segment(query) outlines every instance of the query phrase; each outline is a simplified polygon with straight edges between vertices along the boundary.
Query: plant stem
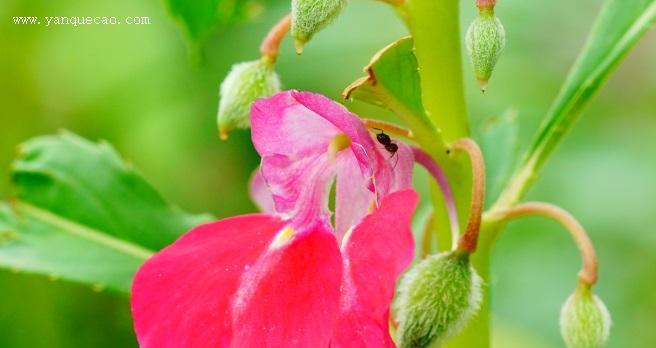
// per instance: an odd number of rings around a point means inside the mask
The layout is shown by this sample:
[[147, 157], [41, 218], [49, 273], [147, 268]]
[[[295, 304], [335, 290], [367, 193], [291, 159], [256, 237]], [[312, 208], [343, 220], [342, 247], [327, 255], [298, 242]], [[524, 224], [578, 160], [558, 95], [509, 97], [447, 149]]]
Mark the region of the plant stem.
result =
[[[408, 0], [405, 4], [397, 8], [413, 36], [414, 47], [419, 71], [422, 97], [422, 106], [434, 129], [429, 133], [427, 124], [412, 128], [419, 144], [442, 168], [448, 177], [460, 179], [451, 183], [457, 207], [460, 214], [459, 228], [464, 231], [471, 192], [471, 175], [467, 159], [462, 156], [455, 157], [447, 156], [445, 149], [450, 142], [469, 136], [469, 127], [464, 95], [460, 44], [461, 40], [459, 26], [459, 2], [455, 0]], [[431, 188], [435, 217], [435, 226], [439, 241], [449, 240], [449, 230], [446, 203], [442, 198], [444, 193], [435, 185], [431, 183]], [[448, 245], [439, 242], [438, 249], [448, 251]]]
[[[415, 52], [421, 77], [422, 100], [425, 111], [436, 129], [447, 144], [461, 138], [469, 137], [469, 126], [465, 103], [460, 43], [459, 0], [409, 0], [399, 11], [408, 25], [414, 40]], [[421, 143], [423, 149], [429, 153], [437, 163], [441, 165], [448, 177], [460, 179], [456, 182], [452, 182], [452, 188], [460, 217], [460, 227], [464, 224], [470, 206], [472, 179], [470, 168], [464, 156], [454, 157], [430, 149]], [[452, 348], [489, 348], [489, 297], [487, 293], [479, 314], [466, 326], [465, 331], [444, 346]], [[486, 283], [489, 283], [488, 271], [489, 265], [489, 250], [486, 246], [472, 255], [472, 262]], [[443, 224], [439, 224], [446, 209], [441, 195], [432, 194], [436, 225], [442, 229], [437, 231], [440, 235], [446, 232]], [[432, 191], [436, 190], [435, 184]]]
[[415, 52], [421, 77], [422, 98], [425, 110], [436, 128], [440, 130], [444, 139], [447, 143], [468, 136], [469, 130], [464, 94], [460, 44], [461, 40], [459, 26], [459, 0], [409, 0], [406, 5], [407, 21], [415, 43]]
[[288, 14], [279, 21], [269, 32], [262, 42], [260, 46], [260, 51], [264, 57], [268, 58], [271, 63], [275, 63], [278, 56], [281, 42], [285, 35], [289, 32], [291, 24], [291, 14]]
[[480, 9], [478, 10], [488, 9], [492, 9], [494, 8], [496, 4], [496, 0], [476, 0], [476, 6]]
[[440, 167], [429, 155], [419, 148], [414, 147], [412, 148], [415, 160], [415, 161], [424, 167], [435, 180], [438, 185], [446, 206], [451, 233], [452, 249], [455, 249], [460, 233], [457, 209], [452, 191], [447, 177], [444, 172]]
[[432, 232], [434, 221], [434, 212], [430, 212], [430, 214], [427, 220], [426, 225], [423, 231], [422, 236], [421, 249], [420, 260], [421, 260], [430, 255], [432, 250], [431, 246], [432, 244], [432, 238], [433, 234]]
[[485, 168], [483, 155], [481, 150], [476, 142], [469, 138], [465, 138], [457, 141], [453, 144], [452, 149], [456, 151], [463, 151], [467, 153], [471, 162], [472, 174], [472, 188], [471, 207], [469, 210], [469, 217], [465, 232], [458, 245], [459, 249], [470, 254], [476, 250], [484, 205], [485, 189]]
[[505, 210], [493, 212], [491, 218], [493, 219], [497, 218], [505, 220], [531, 215], [542, 215], [553, 219], [557, 221], [570, 233], [581, 253], [583, 264], [582, 270], [579, 274], [579, 278], [582, 283], [588, 286], [595, 284], [598, 278], [598, 266], [597, 257], [592, 242], [582, 226], [570, 213], [559, 207], [548, 203], [538, 202], [526, 202]]

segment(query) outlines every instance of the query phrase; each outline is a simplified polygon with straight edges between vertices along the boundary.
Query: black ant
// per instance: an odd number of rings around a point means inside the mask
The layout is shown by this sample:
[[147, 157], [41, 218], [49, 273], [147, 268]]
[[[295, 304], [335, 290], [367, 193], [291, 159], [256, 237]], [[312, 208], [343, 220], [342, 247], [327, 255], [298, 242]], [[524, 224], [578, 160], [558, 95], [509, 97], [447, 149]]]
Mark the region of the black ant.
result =
[[[381, 132], [376, 134], [376, 138], [378, 142], [384, 146], [385, 150], [389, 152], [391, 154], [390, 159], [395, 155], [397, 154], [398, 149], [399, 149], [397, 144], [393, 142], [389, 136], [389, 135], [385, 134], [383, 130], [378, 128], [374, 128], [375, 130], [379, 130]], [[398, 156], [397, 158], [397, 163], [398, 161]], [[396, 162], [394, 166], [395, 168], [396, 164]]]

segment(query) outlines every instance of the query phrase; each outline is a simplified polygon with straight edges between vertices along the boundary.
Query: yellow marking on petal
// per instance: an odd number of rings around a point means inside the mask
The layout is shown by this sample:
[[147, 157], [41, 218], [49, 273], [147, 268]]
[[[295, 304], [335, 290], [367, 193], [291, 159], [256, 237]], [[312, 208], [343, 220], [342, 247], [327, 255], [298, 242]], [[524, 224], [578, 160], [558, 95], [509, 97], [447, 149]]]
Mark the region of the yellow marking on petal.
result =
[[276, 235], [274, 239], [270, 245], [270, 248], [278, 248], [284, 245], [289, 241], [290, 241], [293, 236], [295, 231], [292, 227], [287, 226]]
[[355, 226], [353, 226], [349, 228], [342, 238], [340, 248], [342, 250], [344, 250], [346, 245], [352, 234]]
[[372, 201], [368, 209], [368, 213], [370, 214], [374, 212], [376, 208], [376, 200], [372, 200]]
[[351, 141], [346, 134], [340, 133], [334, 137], [331, 141], [328, 146], [328, 155], [330, 160], [333, 161], [336, 159], [337, 154], [341, 151], [346, 149], [350, 147]]

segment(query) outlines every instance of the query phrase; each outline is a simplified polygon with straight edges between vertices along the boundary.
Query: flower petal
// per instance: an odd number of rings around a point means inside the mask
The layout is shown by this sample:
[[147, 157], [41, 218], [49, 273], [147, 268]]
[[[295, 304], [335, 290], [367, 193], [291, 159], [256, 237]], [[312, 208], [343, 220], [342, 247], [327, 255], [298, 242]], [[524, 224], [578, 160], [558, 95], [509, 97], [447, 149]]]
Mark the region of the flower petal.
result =
[[261, 212], [268, 213], [275, 213], [275, 204], [271, 192], [262, 175], [259, 167], [252, 173], [249, 185], [249, 191], [251, 198]]
[[240, 277], [261, 255], [285, 223], [270, 215], [258, 214], [240, 216], [198, 226], [144, 263], [137, 273], [133, 282], [131, 303], [137, 337], [142, 348], [210, 348], [227, 347], [230, 339], [229, 301], [237, 290]]
[[369, 348], [373, 347], [380, 348], [397, 348], [390, 335], [388, 325], [389, 315], [379, 319], [372, 318], [370, 314], [360, 310], [354, 309], [341, 312], [337, 323], [335, 332], [331, 341], [330, 348]]
[[363, 177], [361, 172], [357, 165], [352, 164], [355, 161], [354, 156], [340, 156], [338, 160], [338, 165], [335, 192], [335, 230], [338, 240], [341, 240], [348, 230], [356, 224], [368, 213], [369, 209], [374, 207], [375, 196], [373, 192], [368, 189], [369, 178]]
[[398, 150], [395, 156], [390, 157], [387, 161], [387, 165], [392, 165], [392, 176], [393, 176], [390, 189], [388, 192], [394, 192], [411, 188], [412, 186], [412, 176], [414, 165], [414, 155], [411, 147], [401, 142], [397, 142]]
[[[410, 189], [390, 194], [382, 200], [380, 207], [355, 227], [351, 234], [346, 236], [342, 246], [342, 251], [345, 263], [340, 317], [333, 340], [333, 347], [351, 347], [394, 346], [388, 338], [388, 321], [390, 304], [392, 300], [397, 279], [413, 260], [414, 244], [410, 226], [411, 218], [418, 201], [417, 194]], [[354, 321], [366, 323], [366, 330], [354, 330], [350, 323]]]
[[319, 226], [301, 233], [297, 233], [281, 246], [273, 246], [242, 279], [242, 285], [233, 304], [233, 335], [231, 347], [255, 347], [259, 348], [274, 347], [327, 347], [333, 330], [333, 325], [338, 313], [342, 267], [342, 261], [336, 240], [327, 226]]
[[339, 241], [347, 231], [361, 220], [376, 203], [376, 199], [380, 199], [392, 192], [412, 188], [412, 172], [414, 164], [414, 156], [410, 147], [402, 143], [397, 143], [398, 151], [392, 155], [386, 151], [382, 145], [377, 145], [374, 155], [376, 157], [375, 180], [376, 195], [370, 190], [366, 188], [370, 178], [365, 178], [353, 163], [353, 156], [341, 156], [337, 171], [335, 206], [335, 228]]
[[351, 164], [359, 168], [364, 178], [370, 179], [376, 167], [376, 151], [374, 143], [365, 127], [357, 116], [349, 112], [342, 106], [320, 95], [304, 92], [288, 91], [258, 101], [253, 105], [251, 118], [253, 143], [262, 157], [262, 174], [272, 192], [277, 212], [288, 214], [298, 227], [303, 225], [297, 221], [308, 223], [319, 220], [329, 222], [328, 198], [330, 185], [335, 174], [334, 161], [328, 157], [328, 148], [330, 143], [338, 134], [344, 134], [350, 139], [350, 148], [341, 152], [339, 158], [346, 152], [356, 159]]

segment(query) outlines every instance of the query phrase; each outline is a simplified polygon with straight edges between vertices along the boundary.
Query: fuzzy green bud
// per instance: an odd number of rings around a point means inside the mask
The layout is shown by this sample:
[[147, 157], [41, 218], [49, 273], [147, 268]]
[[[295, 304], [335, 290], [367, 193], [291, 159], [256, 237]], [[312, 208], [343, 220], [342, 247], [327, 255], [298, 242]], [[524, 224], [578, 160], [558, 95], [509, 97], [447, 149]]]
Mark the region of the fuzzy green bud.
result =
[[324, 28], [332, 22], [340, 13], [346, 4], [346, 0], [291, 0], [292, 15], [291, 32], [293, 38], [297, 53], [302, 53], [303, 47], [316, 33]]
[[591, 292], [590, 285], [580, 284], [572, 295], [571, 294], [563, 306], [560, 317], [560, 322], [561, 334], [568, 348], [600, 348], [605, 346], [608, 340], [611, 323], [610, 315], [606, 307], [600, 299]]
[[482, 91], [484, 92], [488, 81], [499, 58], [505, 46], [505, 30], [499, 19], [496, 17], [491, 9], [481, 9], [478, 17], [471, 24], [466, 34], [466, 46], [469, 52], [475, 75], [479, 82]]
[[399, 324], [397, 333], [399, 348], [420, 348], [438, 346], [461, 331], [472, 316], [480, 307], [482, 296], [481, 285], [482, 281], [471, 265], [468, 254], [457, 252], [448, 252], [430, 256], [415, 266], [405, 275], [400, 284], [395, 305]]
[[250, 125], [250, 109], [253, 102], [257, 99], [270, 96], [280, 91], [280, 81], [271, 61], [267, 58], [263, 58], [259, 60], [235, 64], [222, 83], [220, 89], [220, 98], [219, 102], [217, 120], [221, 139], [226, 139], [228, 132], [236, 128], [240, 128], [247, 129]]

